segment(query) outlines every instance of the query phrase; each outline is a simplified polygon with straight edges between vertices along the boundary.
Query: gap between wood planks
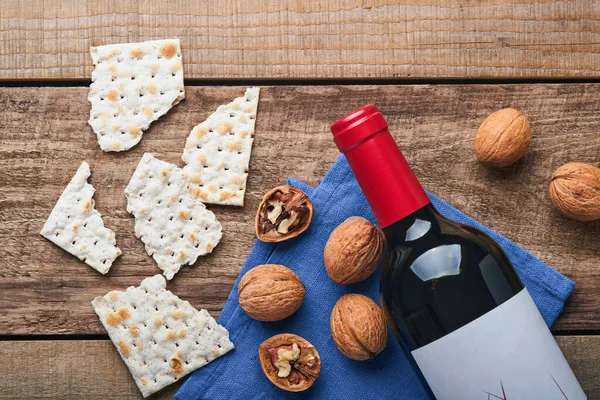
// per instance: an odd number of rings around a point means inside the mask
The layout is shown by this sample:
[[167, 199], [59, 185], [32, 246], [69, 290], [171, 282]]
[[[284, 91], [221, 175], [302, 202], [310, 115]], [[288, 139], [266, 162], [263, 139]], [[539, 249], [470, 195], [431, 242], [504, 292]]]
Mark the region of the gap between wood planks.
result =
[[[110, 340], [108, 334], [49, 334], [47, 335], [43, 334], [41, 335], [0, 335], [0, 341], [50, 341], [73, 340]], [[569, 336], [600, 336], [600, 330], [559, 330], [555, 331], [551, 331], [554, 337], [560, 336], [562, 337]]]
[[[321, 86], [334, 85], [338, 86], [353, 85], [376, 85], [380, 86], [393, 85], [471, 85], [499, 85], [520, 84], [524, 85], [531, 84], [600, 84], [600, 78], [587, 78], [582, 78], [454, 78], [432, 78], [428, 79], [394, 78], [349, 78], [333, 79], [329, 78], [315, 79], [226, 79], [184, 79], [184, 85], [188, 87], [205, 86]], [[76, 80], [20, 80], [6, 81], [0, 80], [0, 87], [89, 87], [92, 80]]]

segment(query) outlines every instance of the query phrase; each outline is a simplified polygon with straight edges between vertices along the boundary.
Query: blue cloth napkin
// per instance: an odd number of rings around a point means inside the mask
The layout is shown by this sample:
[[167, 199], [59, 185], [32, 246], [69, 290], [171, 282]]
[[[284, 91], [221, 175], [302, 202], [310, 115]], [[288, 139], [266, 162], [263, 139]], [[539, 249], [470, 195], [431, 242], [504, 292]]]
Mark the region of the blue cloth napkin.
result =
[[[256, 242], [239, 276], [257, 265], [267, 263], [283, 264], [295, 271], [305, 284], [306, 296], [300, 309], [292, 316], [282, 321], [266, 323], [253, 320], [239, 307], [237, 295], [238, 279], [217, 322], [227, 327], [236, 349], [192, 374], [174, 396], [179, 400], [214, 399], [406, 399], [415, 400], [429, 398], [396, 340], [390, 335], [387, 346], [375, 359], [367, 361], [353, 361], [341, 355], [332, 341], [329, 326], [330, 312], [340, 296], [348, 292], [363, 293], [379, 303], [379, 271], [363, 282], [347, 286], [336, 285], [328, 276], [323, 264], [323, 250], [330, 233], [349, 216], [358, 215], [375, 222], [374, 216], [345, 158], [341, 155], [316, 189], [292, 178], [288, 180], [289, 184], [299, 187], [309, 195], [314, 205], [315, 216], [309, 229], [298, 238], [277, 244]], [[429, 194], [434, 205], [443, 214], [451, 219], [472, 225], [492, 236], [504, 248], [549, 326], [557, 318], [574, 286], [574, 282], [555, 271], [538, 259], [509, 240], [462, 213], [433, 195]], [[280, 390], [268, 381], [258, 364], [257, 349], [262, 340], [279, 333], [296, 333], [316, 346], [322, 359], [322, 368], [320, 376], [309, 390], [299, 393], [291, 393]]]

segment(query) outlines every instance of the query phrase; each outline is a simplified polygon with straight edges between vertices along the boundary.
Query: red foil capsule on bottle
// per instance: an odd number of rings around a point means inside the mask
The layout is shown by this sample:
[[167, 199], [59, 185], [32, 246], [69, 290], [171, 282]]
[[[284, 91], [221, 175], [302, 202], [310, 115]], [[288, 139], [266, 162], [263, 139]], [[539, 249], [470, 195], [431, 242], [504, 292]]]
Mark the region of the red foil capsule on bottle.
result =
[[334, 123], [331, 127], [335, 142], [338, 148], [346, 157], [382, 229], [390, 225], [428, 204], [430, 200], [418, 181], [388, 130], [388, 126], [382, 115], [374, 105], [366, 105]]

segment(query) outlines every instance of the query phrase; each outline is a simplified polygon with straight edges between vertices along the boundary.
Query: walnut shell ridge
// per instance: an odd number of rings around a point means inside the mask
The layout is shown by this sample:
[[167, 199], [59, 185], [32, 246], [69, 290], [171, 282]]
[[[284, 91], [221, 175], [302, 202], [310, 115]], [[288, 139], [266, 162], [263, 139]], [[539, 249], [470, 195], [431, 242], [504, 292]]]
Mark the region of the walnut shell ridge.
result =
[[305, 288], [299, 277], [290, 269], [282, 265], [274, 264], [264, 264], [253, 268], [244, 275], [240, 281], [238, 288], [238, 296], [240, 305], [249, 316], [260, 321], [279, 321], [291, 315], [298, 310], [302, 303], [305, 295]]
[[332, 311], [330, 318], [330, 327], [333, 340], [339, 351], [347, 357], [356, 360], [365, 360], [373, 358], [385, 348], [388, 336], [386, 322], [382, 311], [373, 300], [363, 295], [357, 294], [346, 294], [339, 299]]
[[381, 229], [362, 217], [353, 216], [347, 219], [332, 232], [324, 249], [324, 263], [328, 274], [333, 281], [340, 284], [352, 284], [368, 278], [377, 268], [383, 256], [385, 245], [385, 238]]
[[587, 221], [600, 219], [600, 169], [592, 165], [579, 162], [572, 162], [559, 167], [554, 173], [551, 178], [549, 188], [549, 195], [552, 202], [557, 209], [568, 217], [580, 221]]
[[477, 159], [482, 163], [494, 167], [502, 167], [510, 165], [518, 161], [526, 152], [531, 139], [531, 130], [529, 122], [526, 116], [515, 109], [510, 108], [506, 108], [495, 112], [488, 116], [482, 123], [476, 133], [474, 143], [474, 147]]

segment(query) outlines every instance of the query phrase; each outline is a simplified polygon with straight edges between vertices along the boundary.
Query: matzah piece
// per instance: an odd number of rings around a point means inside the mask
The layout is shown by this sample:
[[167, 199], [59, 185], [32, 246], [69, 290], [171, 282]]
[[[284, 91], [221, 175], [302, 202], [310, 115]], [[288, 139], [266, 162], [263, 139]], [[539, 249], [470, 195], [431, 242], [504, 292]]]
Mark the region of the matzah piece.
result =
[[97, 297], [91, 302], [95, 311], [130, 372], [143, 396], [148, 396], [177, 381], [191, 372], [203, 366], [234, 348], [230, 340], [228, 331], [214, 320], [206, 310], [197, 310], [188, 302], [180, 299], [166, 288], [166, 281], [160, 274], [143, 280], [139, 287], [129, 287], [124, 292], [112, 291], [102, 297]]
[[179, 38], [138, 43], [120, 44], [92, 47], [90, 51], [95, 68], [92, 74], [92, 82], [88, 99], [92, 103], [89, 122], [97, 136], [100, 147], [105, 151], [125, 151], [136, 145], [141, 140], [143, 131], [147, 129], [151, 123], [166, 113], [184, 97], [184, 88], [182, 60]]
[[182, 158], [186, 164], [184, 171], [191, 181], [192, 194], [205, 203], [228, 205], [243, 206], [250, 158], [253, 140], [256, 116], [259, 97], [259, 88], [255, 87], [247, 89], [244, 96], [237, 98], [231, 103], [219, 106], [215, 112], [192, 130], [187, 140]]
[[63, 192], [41, 230], [40, 234], [66, 251], [83, 261], [102, 274], [106, 274], [114, 261], [121, 254], [121, 250], [116, 245], [115, 232], [105, 227], [100, 214], [95, 208], [93, 197], [95, 190], [93, 186], [87, 182], [90, 172], [88, 164], [84, 161]]
[[222, 227], [212, 212], [206, 209], [205, 205], [190, 194], [189, 183], [182, 170], [174, 165], [157, 159], [151, 153], [145, 153], [139, 163], [125, 191], [127, 202], [127, 211], [135, 216], [135, 235], [144, 242], [146, 250], [154, 259], [169, 281], [182, 265], [193, 264], [199, 256], [210, 253], [220, 240]]

